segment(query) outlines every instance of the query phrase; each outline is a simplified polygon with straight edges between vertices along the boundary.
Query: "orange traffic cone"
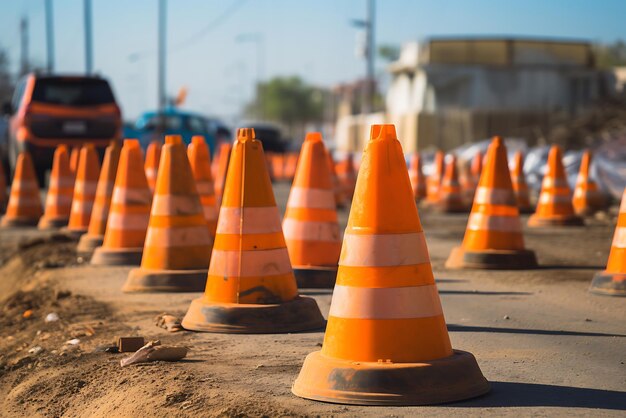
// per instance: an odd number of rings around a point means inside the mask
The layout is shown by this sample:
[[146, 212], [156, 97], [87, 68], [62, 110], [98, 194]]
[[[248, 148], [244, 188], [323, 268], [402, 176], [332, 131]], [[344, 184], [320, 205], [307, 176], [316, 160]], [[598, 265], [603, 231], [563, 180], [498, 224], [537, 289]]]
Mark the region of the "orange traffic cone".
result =
[[486, 165], [483, 169], [476, 192], [464, 239], [462, 245], [454, 249], [446, 263], [446, 267], [451, 268], [516, 269], [535, 268], [537, 264], [534, 252], [525, 249], [519, 212], [509, 173], [506, 148], [500, 137], [495, 137], [488, 148]]
[[346, 159], [336, 164], [336, 169], [337, 175], [343, 187], [344, 193], [348, 200], [351, 200], [354, 194], [355, 187], [356, 183], [356, 174], [354, 166], [353, 155], [352, 153], [348, 153]]
[[122, 147], [112, 196], [103, 245], [95, 249], [91, 262], [94, 265], [140, 265], [141, 261], [145, 236], [150, 216], [151, 194], [145, 175], [141, 148], [138, 139], [126, 139]]
[[295, 174], [298, 161], [299, 153], [289, 153], [285, 154], [285, 162], [283, 174], [285, 179], [289, 181], [293, 181]]
[[421, 157], [419, 153], [416, 152], [412, 154], [410, 161], [409, 176], [414, 196], [417, 202], [422, 201], [426, 196], [426, 180], [423, 174], [421, 159]]
[[0, 162], [0, 213], [4, 213], [5, 212], [8, 199], [7, 192], [7, 183], [5, 175], [5, 171], [1, 161]]
[[517, 151], [514, 156], [513, 166], [510, 172], [511, 176], [512, 184], [516, 197], [518, 208], [520, 213], [532, 213], [533, 209], [530, 203], [528, 187], [523, 169], [524, 160], [521, 151]]
[[70, 158], [70, 169], [71, 171], [74, 175], [75, 176], [78, 169], [80, 152], [81, 148], [80, 146], [74, 146], [71, 151]]
[[201, 292], [205, 288], [210, 256], [213, 242], [207, 227], [202, 207], [182, 138], [178, 135], [166, 135], [158, 171], [158, 175], [143, 252], [141, 267], [131, 270], [122, 290], [128, 292], [162, 291], [167, 292]]
[[210, 164], [210, 153], [209, 148], [203, 136], [196, 135], [192, 137], [192, 140], [188, 147], [187, 152], [196, 186], [203, 208], [203, 212], [207, 223], [209, 227], [210, 236], [214, 238], [217, 226], [218, 211], [213, 181]]
[[393, 125], [373, 125], [357, 181], [355, 194], [344, 238], [336, 285], [334, 290], [322, 350], [308, 355], [291, 391], [298, 396], [327, 402], [372, 405], [413, 405], [432, 404], [462, 400], [486, 393], [490, 388], [472, 354], [452, 349], [436, 285], [434, 280], [425, 238], [413, 196], [402, 150]]
[[223, 201], [220, 211], [216, 238], [211, 258], [205, 294], [200, 298], [193, 300], [182, 322], [183, 328], [199, 331], [235, 333], [269, 333], [290, 332], [321, 328], [325, 322], [314, 299], [299, 296], [284, 238], [270, 180], [265, 167], [265, 161], [261, 142], [254, 138], [254, 129], [240, 129], [234, 144], [228, 171]]
[[39, 191], [39, 187], [30, 155], [27, 151], [23, 151], [18, 155], [6, 213], [0, 222], [0, 227], [9, 227], [36, 226], [43, 212]]
[[471, 174], [474, 180], [474, 184], [478, 184], [481, 176], [483, 165], [484, 156], [481, 151], [477, 151], [472, 160], [471, 167]]
[[219, 148], [218, 156], [216, 156], [217, 160], [216, 171], [214, 175], [215, 180], [214, 187], [218, 207], [220, 206], [224, 189], [229, 163], [231, 151], [232, 147], [230, 143], [222, 143]]
[[101, 171], [98, 180], [95, 197], [87, 233], [80, 238], [77, 248], [78, 253], [84, 255], [91, 255], [95, 249], [103, 244], [104, 236], [106, 228], [114, 185], [120, 154], [120, 147], [117, 141], [113, 141], [106, 149]]
[[556, 226], [578, 226], [583, 225], [583, 220], [575, 214], [572, 203], [570, 190], [567, 180], [562, 162], [561, 148], [553, 144], [550, 150], [548, 158], [548, 169], [543, 179], [537, 206], [535, 213], [528, 219], [528, 226], [533, 227]]
[[445, 172], [439, 188], [439, 200], [437, 204], [438, 209], [447, 213], [456, 213], [467, 212], [468, 210], [458, 178], [457, 161], [455, 155], [450, 155], [449, 161], [446, 165]]
[[346, 198], [342, 184], [337, 175], [335, 163], [331, 153], [327, 149], [327, 158], [331, 173], [333, 181], [333, 186], [335, 199], [335, 203], [337, 208], [344, 208], [346, 205]]
[[72, 201], [74, 186], [74, 176], [70, 169], [69, 151], [66, 145], [59, 145], [54, 152], [53, 162], [46, 199], [44, 215], [41, 218], [38, 224], [38, 228], [44, 230], [62, 227], [68, 224], [72, 205]]
[[320, 132], [308, 133], [302, 147], [301, 154], [293, 184], [291, 188], [284, 218], [282, 225], [290, 258], [299, 287], [310, 288], [330, 288], [334, 285], [341, 246], [341, 241], [334, 197], [332, 177], [327, 162], [326, 151]]
[[100, 167], [98, 155], [93, 144], [87, 144], [81, 148], [75, 183], [69, 222], [66, 230], [75, 236], [79, 236], [87, 232], [91, 214], [95, 198]]
[[146, 156], [144, 166], [147, 181], [151, 191], [153, 192], [156, 184], [159, 164], [161, 152], [161, 144], [157, 141], [153, 139], [148, 146], [146, 152]]
[[281, 181], [285, 179], [284, 170], [284, 163], [283, 154], [279, 153], [271, 153], [272, 168], [272, 172], [276, 181]]
[[589, 178], [589, 174], [592, 156], [590, 151], [586, 150], [583, 154], [575, 188], [572, 202], [576, 215], [583, 216], [591, 215], [596, 212], [605, 208], [607, 202], [598, 188], [596, 182]]
[[435, 155], [433, 172], [428, 176], [427, 181], [427, 196], [426, 200], [428, 204], [436, 204], [439, 200], [439, 190], [444, 170], [444, 153], [441, 151], [437, 151]]
[[591, 284], [590, 291], [597, 294], [615, 296], [626, 296], [626, 188], [623, 193], [616, 227], [610, 252], [606, 268], [605, 270], [596, 274], [593, 279]]

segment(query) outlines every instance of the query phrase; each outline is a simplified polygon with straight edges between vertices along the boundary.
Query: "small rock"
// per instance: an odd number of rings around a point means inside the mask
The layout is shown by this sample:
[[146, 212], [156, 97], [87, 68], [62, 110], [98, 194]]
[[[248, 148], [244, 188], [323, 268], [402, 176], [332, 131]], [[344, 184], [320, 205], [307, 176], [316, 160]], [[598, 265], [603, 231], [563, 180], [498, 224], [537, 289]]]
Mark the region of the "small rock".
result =
[[54, 312], [51, 313], [50, 313], [45, 317], [45, 321], [46, 323], [55, 322], [59, 320], [60, 319], [58, 314]]
[[505, 320], [509, 320], [510, 319], [509, 315], [506, 315], [502, 318]]
[[56, 293], [56, 299], [58, 300], [66, 298], [72, 295], [71, 291], [63, 290], [58, 290]]
[[76, 345], [80, 344], [80, 340], [78, 338], [74, 338], [74, 339], [69, 340], [65, 342], [65, 344], [70, 345]]
[[592, 322], [592, 319], [588, 318], [585, 318], [585, 322]]
[[76, 260], [77, 264], [83, 264], [85, 260], [84, 259], [83, 257], [79, 256], [78, 256]]
[[257, 369], [265, 367], [264, 364], [259, 364], [255, 366], [255, 369]]
[[28, 350], [28, 353], [31, 354], [36, 355], [42, 352], [43, 350], [43, 348], [39, 346], [35, 346]]

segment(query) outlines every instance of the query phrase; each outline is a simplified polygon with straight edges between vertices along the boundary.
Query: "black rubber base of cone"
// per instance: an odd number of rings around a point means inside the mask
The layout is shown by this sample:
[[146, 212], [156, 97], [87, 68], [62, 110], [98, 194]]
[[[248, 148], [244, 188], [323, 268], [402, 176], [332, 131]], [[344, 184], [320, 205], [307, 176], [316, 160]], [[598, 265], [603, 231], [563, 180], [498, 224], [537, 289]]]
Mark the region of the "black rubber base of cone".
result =
[[77, 253], [83, 255], [89, 255], [93, 254], [94, 250], [98, 247], [102, 246], [103, 242], [104, 236], [96, 235], [92, 235], [86, 234], [81, 237], [77, 246]]
[[127, 279], [121, 291], [128, 293], [137, 292], [202, 292], [205, 290], [207, 277], [208, 273], [208, 269], [202, 270], [150, 270], [142, 268], [138, 268], [130, 271]]
[[533, 214], [528, 221], [528, 227], [542, 227], [565, 226], [584, 226], [584, 221], [581, 217], [577, 216], [564, 217], [560, 218], [540, 218]]
[[418, 363], [378, 363], [358, 362], [326, 357], [319, 351], [308, 354], [301, 371], [292, 388], [292, 393], [300, 397], [325, 402], [356, 405], [379, 405], [383, 406], [402, 405], [431, 405], [463, 400], [479, 396], [489, 392], [490, 388], [488, 381], [484, 377], [473, 355], [467, 352], [455, 350], [453, 355], [446, 358]]
[[298, 288], [317, 288], [332, 289], [335, 284], [337, 272], [337, 268], [312, 267], [308, 268], [304, 268], [294, 267], [293, 269], [297, 282]]
[[76, 239], [78, 239], [87, 233], [87, 229], [70, 229], [66, 227], [61, 229], [63, 233]]
[[52, 230], [61, 228], [67, 226], [69, 220], [68, 218], [60, 219], [54, 219], [46, 218], [42, 217], [39, 222], [37, 226], [39, 230]]
[[8, 218], [4, 215], [0, 220], [0, 228], [29, 227], [37, 226], [40, 219], [24, 218]]
[[109, 249], [102, 247], [97, 247], [94, 251], [91, 261], [91, 265], [98, 265], [105, 266], [103, 265], [118, 266], [139, 266], [141, 263], [143, 248], [114, 249]]
[[[605, 272], [600, 272], [595, 275], [592, 281], [589, 291], [595, 294], [609, 296], [619, 296], [626, 297], [626, 274], [613, 274]], [[619, 278], [622, 280], [617, 280]]]
[[529, 250], [507, 251], [488, 251], [474, 252], [466, 251], [461, 247], [454, 247], [445, 264], [445, 268], [456, 269], [466, 268], [475, 269], [498, 269], [509, 270], [532, 269], [539, 268], [534, 251]]
[[182, 321], [182, 325], [185, 329], [197, 331], [219, 333], [262, 334], [285, 333], [313, 330], [322, 328], [325, 323], [324, 319], [314, 299], [300, 296], [293, 300], [278, 304], [252, 304], [214, 303], [208, 302], [204, 297], [193, 300], [185, 316]]

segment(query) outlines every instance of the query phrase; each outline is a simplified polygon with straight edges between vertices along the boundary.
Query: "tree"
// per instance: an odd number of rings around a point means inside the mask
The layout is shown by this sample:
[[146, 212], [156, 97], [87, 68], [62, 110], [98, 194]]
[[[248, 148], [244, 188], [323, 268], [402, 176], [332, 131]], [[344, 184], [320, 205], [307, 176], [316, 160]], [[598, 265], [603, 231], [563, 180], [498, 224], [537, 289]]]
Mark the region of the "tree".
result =
[[620, 39], [610, 44], [603, 44], [596, 47], [594, 51], [597, 65], [601, 68], [607, 68], [617, 66], [622, 66], [626, 65], [626, 42]]
[[395, 61], [399, 58], [400, 54], [400, 48], [396, 45], [381, 45], [378, 49], [378, 55], [383, 59], [389, 62]]
[[321, 122], [323, 115], [323, 95], [321, 91], [307, 84], [300, 78], [296, 76], [289, 77], [276, 77], [266, 82], [261, 83], [257, 88], [257, 98], [246, 106], [246, 116], [260, 118], [283, 124], [289, 129], [290, 136], [300, 132], [307, 123]]

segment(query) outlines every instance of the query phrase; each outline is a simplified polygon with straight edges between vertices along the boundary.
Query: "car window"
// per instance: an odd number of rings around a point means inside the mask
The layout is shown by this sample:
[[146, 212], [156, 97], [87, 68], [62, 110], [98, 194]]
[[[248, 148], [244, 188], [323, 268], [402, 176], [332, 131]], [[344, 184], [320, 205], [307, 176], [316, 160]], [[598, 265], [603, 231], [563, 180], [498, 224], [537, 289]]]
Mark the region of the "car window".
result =
[[[159, 115], [152, 115], [140, 118], [137, 122], [136, 127], [139, 130], [154, 130], [157, 126]], [[183, 123], [182, 116], [178, 115], [165, 115], [164, 119], [165, 123], [165, 130], [181, 130]]]
[[67, 78], [45, 78], [36, 80], [31, 101], [37, 102], [70, 106], [91, 106], [115, 103], [113, 94], [107, 81], [99, 79]]
[[194, 133], [204, 133], [206, 132], [206, 128], [204, 120], [201, 118], [193, 116], [189, 116], [187, 119], [188, 125], [188, 129]]

